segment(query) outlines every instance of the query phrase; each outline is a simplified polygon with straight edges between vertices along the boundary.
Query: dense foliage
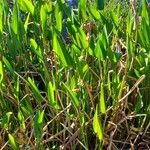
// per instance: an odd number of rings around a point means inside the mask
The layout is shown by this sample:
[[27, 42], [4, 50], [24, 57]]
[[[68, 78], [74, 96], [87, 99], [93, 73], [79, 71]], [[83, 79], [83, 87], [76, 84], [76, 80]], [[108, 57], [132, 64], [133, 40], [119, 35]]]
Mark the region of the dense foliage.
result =
[[150, 82], [150, 12], [147, 6], [147, 1], [143, 0], [143, 3], [138, 6], [134, 0], [130, 1], [110, 0], [94, 0], [96, 1], [80, 0], [78, 3], [78, 8], [69, 7], [64, 0], [57, 0], [53, 3], [52, 0], [16, 0], [12, 1], [2, 0], [0, 2], [0, 149], [56, 149], [83, 149], [87, 150], [94, 149], [108, 149], [112, 150], [121, 149], [150, 149]]

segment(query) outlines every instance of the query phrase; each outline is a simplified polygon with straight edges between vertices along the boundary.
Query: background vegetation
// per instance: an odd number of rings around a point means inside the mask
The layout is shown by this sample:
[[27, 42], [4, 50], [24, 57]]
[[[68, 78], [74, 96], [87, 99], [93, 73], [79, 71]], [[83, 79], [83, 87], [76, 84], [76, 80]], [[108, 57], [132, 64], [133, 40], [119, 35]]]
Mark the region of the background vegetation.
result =
[[[130, 3], [127, 1], [111, 0], [103, 1], [97, 0], [90, 2], [83, 0], [79, 1], [77, 10], [73, 10], [66, 4], [64, 0], [58, 0], [54, 3], [50, 0], [15, 0], [11, 3], [5, 0], [1, 0], [0, 3], [0, 148], [3, 149], [60, 149], [83, 149], [87, 150], [94, 149], [108, 149], [112, 150], [123, 149], [150, 149], [150, 82], [150, 12], [147, 6], [147, 2], [143, 1], [142, 5], [137, 5], [134, 0]], [[62, 36], [64, 32], [68, 34]]]

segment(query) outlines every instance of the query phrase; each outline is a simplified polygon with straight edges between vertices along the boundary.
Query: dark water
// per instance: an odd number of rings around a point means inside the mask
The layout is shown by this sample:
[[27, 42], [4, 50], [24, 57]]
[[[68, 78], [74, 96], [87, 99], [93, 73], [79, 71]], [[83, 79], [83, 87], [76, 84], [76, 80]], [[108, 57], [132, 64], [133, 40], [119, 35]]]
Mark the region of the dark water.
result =
[[77, 8], [78, 4], [78, 0], [66, 0], [66, 2], [68, 5], [69, 6], [75, 8]]

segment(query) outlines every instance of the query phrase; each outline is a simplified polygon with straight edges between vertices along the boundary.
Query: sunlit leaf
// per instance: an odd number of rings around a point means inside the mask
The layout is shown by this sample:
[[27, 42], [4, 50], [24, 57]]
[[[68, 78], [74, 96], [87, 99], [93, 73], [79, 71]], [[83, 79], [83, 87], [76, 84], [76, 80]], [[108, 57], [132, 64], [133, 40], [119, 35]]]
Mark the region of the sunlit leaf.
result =
[[15, 150], [19, 150], [19, 147], [18, 147], [14, 138], [11, 134], [8, 134], [9, 141], [12, 149]]
[[56, 109], [59, 109], [59, 106], [56, 100], [55, 99], [55, 94], [54, 96], [55, 89], [54, 84], [53, 86], [51, 82], [49, 82], [48, 87], [48, 101], [51, 106]]
[[94, 115], [93, 122], [93, 127], [94, 131], [99, 139], [100, 140], [102, 141], [103, 139], [103, 131], [102, 127], [98, 114], [98, 104], [96, 107], [96, 111]]
[[105, 99], [104, 92], [104, 86], [105, 85], [101, 84], [100, 93], [100, 112], [104, 114], [106, 113]]
[[33, 16], [34, 14], [34, 5], [33, 5], [31, 0], [18, 0], [18, 4], [19, 4], [21, 10], [26, 12], [30, 12]]
[[47, 12], [46, 5], [42, 5], [40, 11], [40, 18], [41, 22], [42, 30], [45, 31], [47, 18]]

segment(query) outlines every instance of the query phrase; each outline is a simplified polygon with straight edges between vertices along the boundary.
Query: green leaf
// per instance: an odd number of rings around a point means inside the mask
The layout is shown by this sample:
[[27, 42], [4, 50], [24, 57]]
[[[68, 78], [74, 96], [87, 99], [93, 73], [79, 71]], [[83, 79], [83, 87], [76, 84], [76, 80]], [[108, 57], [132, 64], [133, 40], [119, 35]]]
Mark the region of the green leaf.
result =
[[57, 55], [61, 61], [64, 67], [66, 67], [74, 64], [72, 59], [66, 48], [66, 47], [63, 42], [59, 39], [58, 39], [56, 34], [54, 31], [53, 36], [53, 44], [54, 50]]
[[34, 14], [34, 7], [31, 0], [18, 0], [18, 4], [19, 4], [21, 10], [25, 12], [30, 12], [33, 16]]
[[100, 90], [100, 112], [104, 114], [106, 113], [105, 99], [104, 96], [104, 86], [102, 82]]
[[13, 12], [11, 20], [12, 20], [11, 24], [11, 28], [13, 32], [15, 35], [19, 35], [18, 28], [19, 25], [18, 20], [18, 10], [17, 3], [16, 1], [13, 8]]
[[42, 5], [40, 11], [40, 17], [42, 29], [44, 32], [46, 30], [46, 26], [47, 16], [47, 10], [46, 5]]
[[82, 48], [86, 49], [87, 47], [88, 49], [88, 39], [87, 41], [86, 36], [83, 30], [81, 29], [83, 28], [78, 28], [78, 30], [80, 42], [82, 46]]
[[103, 142], [103, 131], [102, 126], [100, 120], [98, 116], [98, 104], [96, 107], [96, 111], [94, 115], [93, 122], [93, 127], [94, 131], [101, 142], [102, 140]]
[[52, 8], [53, 4], [53, 1], [50, 1], [46, 3], [46, 8], [48, 13], [50, 13], [51, 12], [53, 7]]
[[18, 114], [18, 118], [21, 128], [23, 129], [27, 128], [25, 126], [25, 122], [24, 117], [21, 111], [19, 109]]
[[68, 93], [74, 106], [76, 109], [77, 111], [79, 106], [79, 101], [76, 96], [74, 92], [72, 92], [68, 86], [64, 83], [63, 82], [63, 86]]
[[142, 2], [142, 11], [141, 16], [142, 14], [142, 20], [143, 18], [146, 22], [148, 26], [150, 23], [150, 21], [148, 11], [149, 11], [147, 6], [147, 2], [148, 1], [144, 0]]
[[28, 26], [29, 22], [30, 14], [29, 12], [28, 14], [25, 21], [24, 26], [25, 33], [27, 33]]
[[51, 84], [53, 83], [49, 82], [48, 87], [48, 101], [51, 106], [56, 109], [59, 109], [60, 108], [56, 100], [55, 99], [54, 93], [55, 91], [55, 86]]
[[56, 24], [56, 28], [60, 33], [62, 30], [62, 8], [60, 3], [58, 1], [55, 6], [55, 12]]
[[10, 118], [12, 114], [12, 112], [8, 112], [3, 116], [2, 121], [2, 128], [7, 129], [9, 125]]
[[28, 78], [28, 82], [32, 90], [33, 94], [34, 94], [36, 99], [38, 103], [41, 103], [43, 99], [43, 98], [40, 92], [34, 82], [29, 76]]
[[105, 42], [105, 37], [104, 33], [101, 33], [99, 36], [98, 40], [96, 44], [95, 51], [94, 49], [95, 55], [96, 57], [101, 60], [105, 60], [106, 56], [106, 49], [105, 44], [106, 40]]
[[10, 71], [11, 75], [14, 75], [14, 69], [13, 68], [7, 59], [3, 56], [3, 61], [7, 69]]
[[100, 15], [98, 10], [95, 9], [97, 8], [93, 5], [91, 4], [90, 3], [89, 8], [90, 13], [95, 20], [100, 20]]
[[11, 134], [8, 134], [9, 141], [12, 149], [15, 150], [19, 150], [19, 147], [18, 147], [14, 138]]
[[88, 18], [87, 14], [86, 9], [87, 0], [80, 0], [78, 4], [79, 8], [78, 6], [79, 15], [80, 19], [86, 21]]
[[43, 129], [44, 113], [44, 110], [42, 111], [38, 110], [36, 113], [34, 120], [34, 134], [37, 139], [37, 142], [41, 142], [40, 141], [42, 137]]
[[30, 39], [30, 44], [31, 48], [35, 54], [39, 57], [39, 59], [43, 61], [43, 57], [41, 49], [37, 44], [35, 40], [34, 39]]

